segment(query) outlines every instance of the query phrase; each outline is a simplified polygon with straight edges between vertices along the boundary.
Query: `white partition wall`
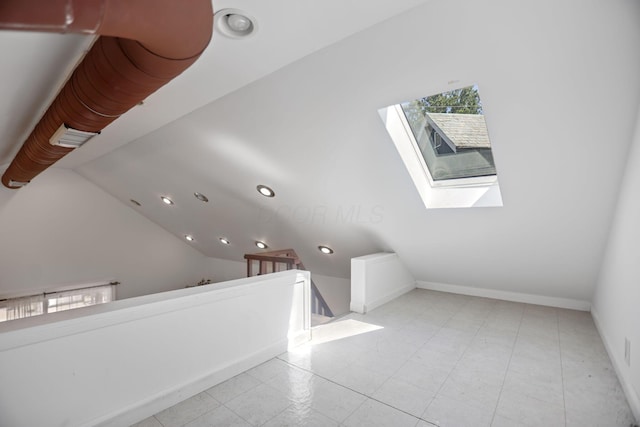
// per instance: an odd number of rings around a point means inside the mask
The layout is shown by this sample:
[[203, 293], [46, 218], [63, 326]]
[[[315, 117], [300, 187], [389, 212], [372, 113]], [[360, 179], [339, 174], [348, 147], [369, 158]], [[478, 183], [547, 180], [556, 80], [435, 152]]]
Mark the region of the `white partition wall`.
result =
[[[170, 233], [137, 212], [133, 204], [126, 205], [74, 171], [56, 168], [51, 168], [19, 192], [0, 187], [0, 296], [17, 293], [24, 294], [36, 293], [40, 290], [91, 283], [107, 279], [121, 282], [118, 288], [118, 298], [122, 299], [177, 289], [196, 283], [207, 274], [211, 259], [204, 256], [183, 238]], [[210, 277], [221, 282], [216, 269]]]
[[638, 254], [640, 254], [640, 199], [637, 194], [640, 184], [640, 109], [637, 116], [636, 128], [623, 181], [620, 188], [620, 194], [615, 215], [612, 222], [609, 240], [593, 301], [592, 314], [627, 398], [637, 420], [640, 420], [640, 311], [637, 306], [640, 299], [640, 266]]
[[414, 278], [402, 263], [396, 253], [378, 253], [351, 259], [351, 299], [350, 310], [360, 313], [365, 313], [415, 288], [417, 283]]
[[286, 351], [287, 347], [309, 339], [310, 293], [309, 272], [291, 271], [128, 299], [102, 305], [13, 321], [0, 324], [0, 376], [3, 385], [0, 389], [0, 425], [16, 427], [122, 426], [129, 425]]

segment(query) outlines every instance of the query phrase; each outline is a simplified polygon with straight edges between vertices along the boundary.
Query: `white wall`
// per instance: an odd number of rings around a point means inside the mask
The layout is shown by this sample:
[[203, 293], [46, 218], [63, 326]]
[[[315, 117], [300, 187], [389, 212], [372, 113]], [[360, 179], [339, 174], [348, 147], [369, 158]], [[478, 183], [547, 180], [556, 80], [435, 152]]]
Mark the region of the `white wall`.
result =
[[206, 270], [205, 257], [180, 239], [159, 227], [73, 171], [51, 168], [21, 190], [0, 189], [0, 294], [21, 293], [64, 285], [88, 283], [113, 278], [121, 283], [117, 291], [119, 299], [179, 288], [200, 281]]
[[238, 279], [247, 277], [247, 271], [246, 262], [228, 260], [216, 258], [206, 257], [205, 260], [205, 272], [203, 278], [212, 280], [215, 283], [223, 281]]
[[0, 377], [5, 385], [0, 388], [0, 425], [18, 427], [124, 426], [129, 425], [286, 351], [287, 347], [310, 339], [309, 272], [289, 271], [270, 275], [134, 298], [103, 305], [8, 322], [0, 325]]
[[396, 253], [377, 253], [351, 259], [351, 297], [350, 310], [360, 313], [365, 313], [415, 288], [417, 282], [401, 261]]
[[[636, 419], [640, 419], [640, 242], [640, 114], [639, 112], [635, 135], [620, 193], [616, 214], [610, 232], [610, 237], [593, 301], [592, 313], [624, 389]], [[631, 354], [630, 367], [624, 362], [625, 337], [631, 340]]]
[[422, 281], [418, 280], [416, 284], [416, 288], [466, 295], [516, 302], [577, 310], [584, 311], [589, 311], [591, 308], [591, 302], [587, 300], [568, 298], [551, 297], [543, 295], [518, 292], [512, 292], [501, 290], [456, 285], [445, 283], [441, 283]]
[[351, 286], [351, 280], [337, 277], [312, 274], [312, 279], [335, 316], [338, 316], [350, 312]]

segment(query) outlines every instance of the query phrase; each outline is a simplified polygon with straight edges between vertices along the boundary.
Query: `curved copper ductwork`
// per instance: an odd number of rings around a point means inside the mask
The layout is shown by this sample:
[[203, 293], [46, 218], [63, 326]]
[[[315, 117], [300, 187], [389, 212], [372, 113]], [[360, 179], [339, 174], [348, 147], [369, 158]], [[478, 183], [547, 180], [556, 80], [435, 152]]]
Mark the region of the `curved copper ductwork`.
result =
[[83, 132], [98, 132], [134, 106], [178, 75], [195, 62], [207, 46], [212, 35], [213, 15], [211, 0], [1, 0], [0, 5], [0, 29], [33, 31], [86, 33], [101, 35], [72, 74], [30, 135], [2, 177], [2, 183], [9, 188], [18, 188], [36, 176], [73, 149], [50, 144], [49, 139], [63, 125]]

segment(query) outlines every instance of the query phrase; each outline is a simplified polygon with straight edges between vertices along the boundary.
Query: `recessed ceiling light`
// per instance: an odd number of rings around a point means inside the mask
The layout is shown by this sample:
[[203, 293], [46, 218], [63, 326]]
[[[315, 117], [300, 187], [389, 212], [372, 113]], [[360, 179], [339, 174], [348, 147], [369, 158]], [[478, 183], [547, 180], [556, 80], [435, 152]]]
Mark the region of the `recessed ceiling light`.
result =
[[318, 249], [324, 254], [333, 254], [334, 252], [332, 249], [326, 246], [321, 246], [323, 245], [319, 246], [318, 245]]
[[223, 237], [220, 237], [219, 240], [222, 244], [227, 245], [231, 244], [229, 243], [231, 242], [227, 239]]
[[237, 32], [245, 32], [253, 25], [251, 19], [244, 15], [240, 14], [228, 14], [226, 17], [227, 23], [231, 29]]
[[174, 203], [169, 197], [165, 196], [161, 196], [161, 200], [167, 205], [173, 205]]
[[273, 197], [275, 196], [275, 192], [269, 187], [264, 185], [259, 185], [255, 188], [257, 188], [258, 192], [264, 196], [269, 197]]
[[257, 22], [255, 18], [245, 12], [238, 9], [229, 9], [231, 8], [218, 11], [214, 14], [214, 28], [224, 35], [235, 39], [246, 38], [254, 34], [257, 30]]
[[195, 192], [194, 195], [197, 199], [204, 202], [208, 202], [209, 200], [204, 194], [197, 192]]
[[195, 240], [193, 236], [191, 235], [185, 235], [185, 237], [184, 235], [185, 239], [191, 242]]
[[141, 202], [140, 204], [137, 200], [131, 199], [130, 198], [130, 202], [136, 205], [137, 206], [141, 206]]
[[256, 241], [255, 244], [259, 249], [264, 249], [268, 248], [267, 244], [264, 244], [266, 243], [260, 241]]

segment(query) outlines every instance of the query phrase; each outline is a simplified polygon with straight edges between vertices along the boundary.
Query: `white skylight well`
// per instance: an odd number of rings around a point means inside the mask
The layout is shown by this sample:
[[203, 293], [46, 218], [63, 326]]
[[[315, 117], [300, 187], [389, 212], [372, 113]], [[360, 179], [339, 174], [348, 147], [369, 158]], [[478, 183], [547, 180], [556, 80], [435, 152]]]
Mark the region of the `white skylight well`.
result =
[[415, 185], [427, 208], [448, 208], [502, 206], [502, 200], [495, 165], [484, 114], [477, 84], [390, 106], [379, 110], [383, 122], [413, 180]]

